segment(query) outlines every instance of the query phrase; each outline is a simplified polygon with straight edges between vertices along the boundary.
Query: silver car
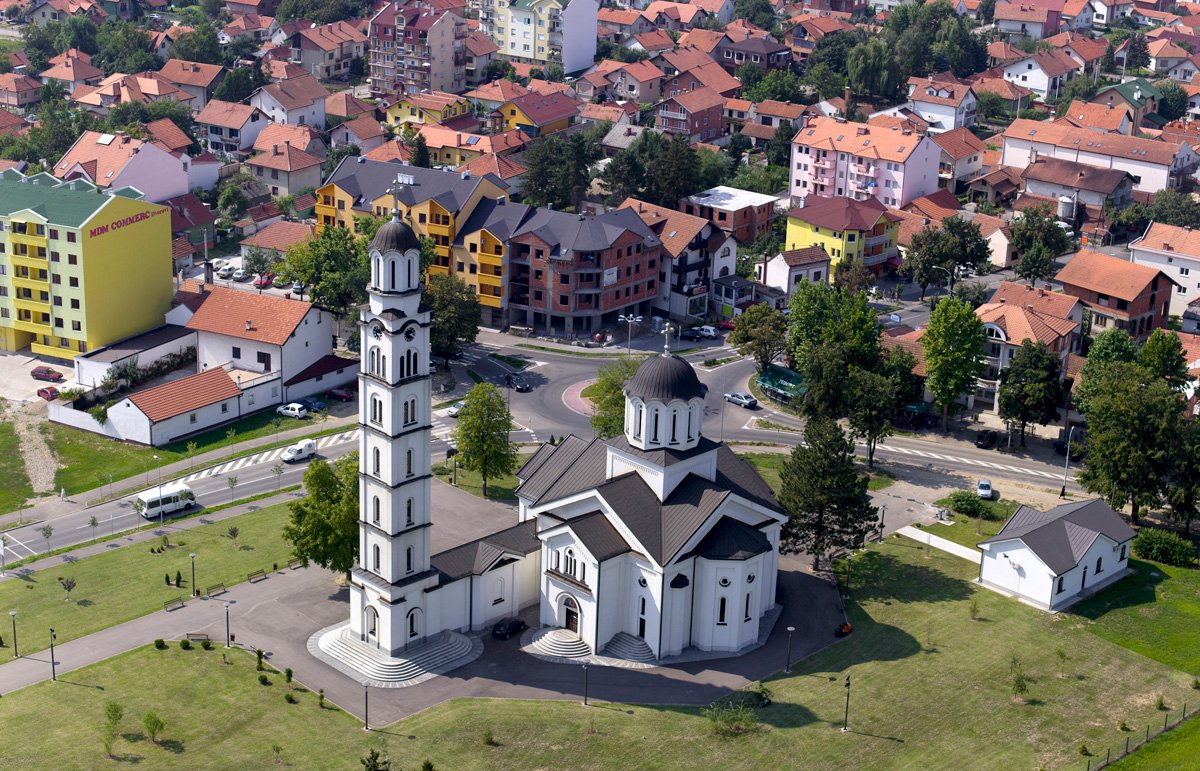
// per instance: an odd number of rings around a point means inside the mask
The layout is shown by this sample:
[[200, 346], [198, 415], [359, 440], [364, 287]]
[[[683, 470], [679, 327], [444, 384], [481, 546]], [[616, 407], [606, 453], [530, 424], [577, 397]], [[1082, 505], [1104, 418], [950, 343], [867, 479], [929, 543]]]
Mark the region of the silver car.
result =
[[757, 399], [751, 394], [744, 392], [730, 392], [723, 395], [725, 401], [750, 409], [757, 407], [758, 403]]
[[465, 402], [459, 401], [447, 409], [447, 416], [453, 418], [457, 418], [459, 414], [465, 406]]

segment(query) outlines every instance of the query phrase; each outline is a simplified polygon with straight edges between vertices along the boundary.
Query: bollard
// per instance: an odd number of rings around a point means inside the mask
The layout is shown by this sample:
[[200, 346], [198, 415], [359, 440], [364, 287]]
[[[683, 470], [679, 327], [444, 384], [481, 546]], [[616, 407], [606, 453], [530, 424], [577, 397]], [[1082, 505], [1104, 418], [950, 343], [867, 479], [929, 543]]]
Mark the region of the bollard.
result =
[[1146, 742], [1148, 742], [1150, 737], [1150, 727], [1148, 724], [1146, 731]]
[[1164, 720], [1163, 731], [1165, 732], [1167, 729], [1169, 714], [1170, 713], [1166, 713], [1165, 715], [1164, 713]]

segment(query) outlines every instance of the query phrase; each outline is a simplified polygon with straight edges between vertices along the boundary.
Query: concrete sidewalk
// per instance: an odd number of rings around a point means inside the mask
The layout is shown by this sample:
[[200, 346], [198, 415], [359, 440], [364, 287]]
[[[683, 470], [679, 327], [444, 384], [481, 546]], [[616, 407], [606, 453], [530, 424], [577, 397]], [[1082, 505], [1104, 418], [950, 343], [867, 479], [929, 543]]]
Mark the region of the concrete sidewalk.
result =
[[936, 536], [926, 530], [908, 526], [896, 530], [899, 534], [971, 562], [976, 565], [980, 564], [982, 553], [978, 550], [964, 546], [950, 540]]

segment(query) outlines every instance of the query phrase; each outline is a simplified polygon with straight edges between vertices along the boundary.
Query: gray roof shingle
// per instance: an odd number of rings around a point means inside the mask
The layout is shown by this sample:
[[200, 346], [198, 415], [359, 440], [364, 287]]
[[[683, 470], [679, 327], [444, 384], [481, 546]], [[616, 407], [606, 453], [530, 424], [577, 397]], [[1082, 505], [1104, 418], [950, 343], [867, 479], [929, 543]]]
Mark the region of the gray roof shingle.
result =
[[1115, 511], [1100, 499], [1064, 504], [1044, 512], [1021, 505], [997, 535], [984, 540], [980, 544], [991, 544], [1015, 539], [1020, 540], [1058, 576], [1076, 567], [1097, 536], [1103, 535], [1118, 543], [1130, 541], [1136, 534]]
[[514, 231], [513, 235], [533, 234], [543, 241], [553, 246], [552, 253], [557, 254], [570, 250], [581, 251], [602, 251], [610, 248], [625, 231], [632, 231], [651, 245], [660, 245], [660, 240], [632, 209], [619, 209], [593, 216], [579, 215], [547, 209], [539, 209], [523, 224]]
[[481, 573], [488, 569], [504, 553], [529, 554], [540, 549], [540, 542], [536, 536], [534, 520], [528, 520], [515, 526], [488, 535], [484, 537], [431, 556], [431, 564], [440, 574], [441, 584]]

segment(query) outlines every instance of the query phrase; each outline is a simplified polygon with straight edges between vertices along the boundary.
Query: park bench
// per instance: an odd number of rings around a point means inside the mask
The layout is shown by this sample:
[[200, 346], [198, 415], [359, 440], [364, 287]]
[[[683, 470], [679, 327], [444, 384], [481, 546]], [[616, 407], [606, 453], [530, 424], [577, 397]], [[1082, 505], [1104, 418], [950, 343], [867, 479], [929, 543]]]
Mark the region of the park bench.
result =
[[247, 574], [247, 581], [253, 583], [267, 578], [267, 574], [265, 570], [257, 570]]
[[164, 602], [164, 611], [170, 611], [184, 607], [185, 603], [182, 597], [177, 597]]
[[291, 569], [296, 569], [302, 567], [304, 564], [304, 560], [299, 558], [293, 558], [288, 560], [288, 567]]
[[207, 633], [195, 632], [189, 632], [185, 634], [188, 641], [197, 642], [210, 641], [210, 637]]
[[217, 583], [206, 588], [206, 596], [211, 597], [225, 593], [227, 590], [223, 583]]

